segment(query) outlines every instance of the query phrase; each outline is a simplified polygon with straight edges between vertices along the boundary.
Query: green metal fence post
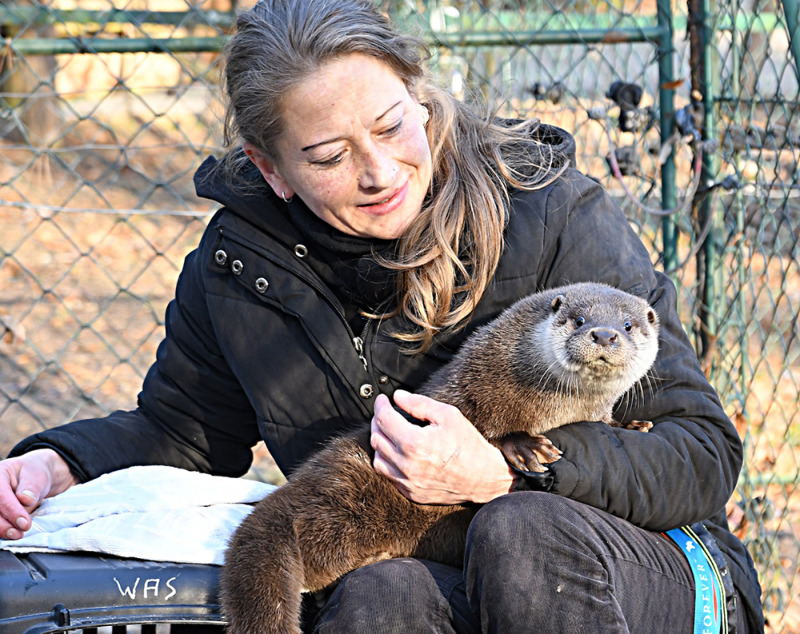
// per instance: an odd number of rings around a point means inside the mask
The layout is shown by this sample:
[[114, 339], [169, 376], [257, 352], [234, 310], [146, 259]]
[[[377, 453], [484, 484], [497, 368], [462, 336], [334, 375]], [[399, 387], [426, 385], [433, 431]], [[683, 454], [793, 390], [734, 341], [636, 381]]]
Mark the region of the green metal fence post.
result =
[[[709, 193], [719, 168], [716, 152], [704, 151], [702, 161], [701, 191], [705, 189], [701, 202], [701, 208], [698, 218], [698, 227], [702, 228], [709, 222], [711, 227], [704, 245], [706, 264], [703, 304], [707, 307], [707, 317], [705, 325], [706, 342], [703, 354], [707, 356], [712, 354], [716, 346], [715, 340], [718, 335], [719, 313], [725, 309], [719, 305], [718, 292], [719, 284], [717, 278], [721, 273], [718, 260], [719, 252], [720, 226], [715, 203], [716, 198]], [[703, 142], [708, 142], [716, 139], [715, 104], [716, 65], [714, 57], [716, 50], [713, 44], [711, 17], [716, 14], [711, 9], [712, 0], [704, 0], [703, 51], [704, 62], [703, 66], [704, 100]]]
[[[661, 140], [663, 145], [672, 137], [674, 128], [674, 89], [672, 88], [674, 79], [673, 56], [673, 32], [671, 6], [670, 0], [657, 0], [657, 18], [661, 33], [658, 52], [659, 66], [659, 97]], [[662, 221], [663, 244], [662, 242], [664, 270], [675, 270], [678, 264], [677, 251], [677, 235], [675, 219], [670, 216], [665, 216]], [[676, 206], [674, 151], [670, 150], [669, 154], [661, 167], [662, 209], [670, 209]]]
[[[696, 309], [698, 320], [696, 335], [696, 346], [698, 355], [709, 368], [717, 334], [717, 310], [715, 274], [717, 269], [716, 254], [719, 235], [710, 191], [716, 167], [715, 157], [709, 152], [705, 151], [702, 156], [700, 186], [692, 202], [693, 216], [696, 220], [696, 236], [700, 236], [708, 225], [708, 231], [703, 245], [696, 257], [698, 283]], [[689, 26], [691, 46], [692, 90], [700, 95], [703, 113], [700, 129], [701, 141], [705, 143], [714, 138], [715, 131], [714, 114], [715, 106], [713, 52], [710, 21], [712, 15], [711, 0], [689, 0], [690, 13]]]
[[783, 9], [788, 31], [789, 42], [794, 60], [795, 73], [800, 83], [800, 34], [798, 31], [798, 22], [800, 22], [800, 3], [796, 0], [782, 0]]

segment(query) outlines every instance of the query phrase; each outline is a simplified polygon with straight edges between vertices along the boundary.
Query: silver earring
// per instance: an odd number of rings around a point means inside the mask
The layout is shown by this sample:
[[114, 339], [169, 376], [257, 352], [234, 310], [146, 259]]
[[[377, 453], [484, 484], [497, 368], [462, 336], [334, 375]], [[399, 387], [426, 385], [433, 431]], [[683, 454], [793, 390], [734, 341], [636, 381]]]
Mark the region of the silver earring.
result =
[[420, 108], [423, 125], [424, 126], [428, 123], [430, 116], [430, 114], [427, 108], [427, 107], [422, 104], [418, 104], [419, 108]]
[[293, 196], [289, 196], [291, 197], [287, 198], [284, 191], [281, 192], [281, 197], [286, 204], [287, 202], [287, 204], [291, 202], [293, 198]]

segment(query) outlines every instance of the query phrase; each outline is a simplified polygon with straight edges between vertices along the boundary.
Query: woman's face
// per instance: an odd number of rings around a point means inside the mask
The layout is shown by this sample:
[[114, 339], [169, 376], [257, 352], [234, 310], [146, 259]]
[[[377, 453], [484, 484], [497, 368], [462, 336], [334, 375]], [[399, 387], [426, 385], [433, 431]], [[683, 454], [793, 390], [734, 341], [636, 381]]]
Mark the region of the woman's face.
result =
[[288, 197], [298, 195], [315, 214], [339, 230], [352, 235], [389, 239], [399, 237], [419, 213], [431, 180], [431, 154], [424, 127], [423, 110], [398, 76], [382, 61], [360, 54], [351, 54], [327, 63], [288, 92], [282, 102], [285, 130], [277, 142], [277, 161], [271, 161], [248, 144], [243, 147], [277, 195]]

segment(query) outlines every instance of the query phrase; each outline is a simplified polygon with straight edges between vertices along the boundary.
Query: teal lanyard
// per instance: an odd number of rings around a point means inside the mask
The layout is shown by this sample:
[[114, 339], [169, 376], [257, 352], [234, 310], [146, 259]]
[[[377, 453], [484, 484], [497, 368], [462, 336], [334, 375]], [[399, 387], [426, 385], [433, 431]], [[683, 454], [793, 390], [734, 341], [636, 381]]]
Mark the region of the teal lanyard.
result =
[[679, 546], [685, 555], [692, 571], [695, 585], [695, 599], [694, 634], [724, 634], [728, 633], [726, 606], [724, 592], [717, 567], [703, 544], [689, 526], [668, 530], [666, 535]]

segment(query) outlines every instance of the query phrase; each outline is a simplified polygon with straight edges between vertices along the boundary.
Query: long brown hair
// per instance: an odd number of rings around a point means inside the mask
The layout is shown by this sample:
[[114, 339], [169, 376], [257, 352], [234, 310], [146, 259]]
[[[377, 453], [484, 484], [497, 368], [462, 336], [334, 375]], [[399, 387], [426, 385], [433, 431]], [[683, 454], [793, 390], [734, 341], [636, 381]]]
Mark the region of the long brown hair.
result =
[[396, 259], [381, 259], [382, 266], [399, 271], [398, 306], [390, 315], [401, 314], [414, 325], [410, 330], [393, 334], [413, 353], [427, 349], [437, 334], [462, 328], [488, 287], [503, 251], [503, 232], [508, 220], [509, 186], [527, 189], [540, 187], [556, 178], [568, 161], [548, 146], [531, 140], [538, 121], [527, 121], [510, 127], [491, 122], [434, 85], [424, 70], [421, 42], [397, 32], [369, 0], [260, 0], [252, 9], [238, 16], [237, 32], [226, 47], [224, 74], [226, 93], [225, 143], [230, 149], [224, 162], [228, 174], [234, 177], [248, 159], [235, 149], [245, 140], [274, 160], [275, 142], [282, 132], [282, 97], [299, 82], [331, 60], [353, 53], [367, 54], [384, 62], [403, 80], [408, 90], [431, 112], [427, 130], [433, 161], [432, 191], [419, 215], [401, 238]]

